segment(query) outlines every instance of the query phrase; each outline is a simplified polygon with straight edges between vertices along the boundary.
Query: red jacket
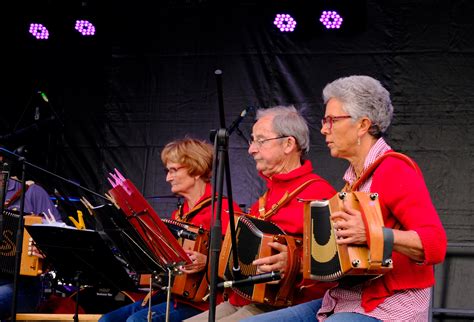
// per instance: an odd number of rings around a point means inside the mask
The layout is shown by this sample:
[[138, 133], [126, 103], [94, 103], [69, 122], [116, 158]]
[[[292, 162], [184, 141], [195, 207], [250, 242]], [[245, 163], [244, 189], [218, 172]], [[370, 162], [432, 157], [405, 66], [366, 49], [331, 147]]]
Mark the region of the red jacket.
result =
[[375, 171], [372, 178], [371, 191], [379, 193], [379, 199], [386, 227], [393, 227], [397, 223], [401, 224], [401, 230], [413, 230], [417, 232], [424, 247], [425, 259], [424, 263], [418, 263], [399, 253], [393, 251], [393, 270], [382, 277], [373, 281], [364, 287], [362, 298], [362, 305], [366, 312], [371, 311], [395, 291], [413, 288], [426, 288], [434, 285], [434, 278], [433, 265], [443, 261], [446, 253], [447, 243], [446, 234], [438, 215], [433, 205], [422, 175], [404, 161], [390, 156], [380, 164]]
[[[211, 218], [212, 220], [211, 211], [211, 205], [209, 205], [200, 210], [190, 221], [191, 225], [200, 226], [209, 231], [211, 227]], [[222, 234], [224, 237], [229, 221], [229, 216], [227, 211], [229, 207], [227, 198], [222, 198], [222, 213], [221, 217], [222, 225]], [[204, 195], [197, 201], [196, 205], [207, 198], [211, 197], [211, 186], [208, 182]], [[187, 202], [185, 202], [182, 207], [182, 213], [185, 214], [190, 211], [189, 206]], [[238, 205], [234, 202], [233, 204], [234, 212], [239, 212], [241, 211]], [[172, 213], [172, 219], [179, 220], [177, 217], [178, 213], [178, 209]], [[217, 208], [217, 202], [216, 205]]]
[[[317, 175], [313, 173], [313, 168], [310, 161], [306, 160], [302, 166], [288, 173], [274, 175], [271, 179], [260, 174], [266, 181], [267, 185], [267, 198], [265, 206], [265, 210], [269, 210], [277, 202], [281, 199], [286, 192], [290, 193], [307, 181], [311, 179], [318, 179], [309, 185], [294, 198], [273, 215], [267, 219], [276, 224], [288, 234], [302, 236], [303, 234], [304, 212], [304, 203], [298, 202], [297, 198], [304, 199], [329, 199], [334, 196], [336, 192], [329, 183]], [[322, 297], [326, 289], [333, 284], [325, 283], [320, 283], [311, 281], [312, 286], [298, 293], [294, 301], [296, 304], [305, 302], [313, 299]], [[229, 301], [232, 305], [241, 306], [251, 303], [233, 292], [229, 297]], [[250, 215], [257, 217], [259, 216], [259, 202], [256, 202], [251, 208]], [[295, 286], [297, 287], [302, 286], [302, 284]], [[305, 287], [310, 286], [305, 283]]]

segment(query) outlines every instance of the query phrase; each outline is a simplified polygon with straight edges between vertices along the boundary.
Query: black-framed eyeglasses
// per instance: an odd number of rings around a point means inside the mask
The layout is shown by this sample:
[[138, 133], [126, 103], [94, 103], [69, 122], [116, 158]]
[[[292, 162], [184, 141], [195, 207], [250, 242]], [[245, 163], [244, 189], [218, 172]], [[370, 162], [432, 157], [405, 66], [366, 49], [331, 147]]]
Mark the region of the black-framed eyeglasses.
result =
[[257, 139], [251, 138], [248, 143], [249, 143], [249, 146], [256, 144], [258, 148], [262, 147], [263, 144], [268, 141], [285, 138], [289, 137], [290, 136], [280, 136], [276, 137], [263, 139]]
[[179, 166], [181, 167], [177, 167], [165, 168], [163, 169], [165, 173], [165, 175], [171, 174], [169, 175], [174, 175], [181, 169], [186, 167], [184, 166]]
[[328, 131], [332, 130], [333, 124], [335, 121], [343, 119], [351, 118], [351, 116], [350, 115], [332, 116], [328, 115], [330, 116], [326, 116], [321, 119], [321, 124], [323, 128], [326, 124], [328, 127]]

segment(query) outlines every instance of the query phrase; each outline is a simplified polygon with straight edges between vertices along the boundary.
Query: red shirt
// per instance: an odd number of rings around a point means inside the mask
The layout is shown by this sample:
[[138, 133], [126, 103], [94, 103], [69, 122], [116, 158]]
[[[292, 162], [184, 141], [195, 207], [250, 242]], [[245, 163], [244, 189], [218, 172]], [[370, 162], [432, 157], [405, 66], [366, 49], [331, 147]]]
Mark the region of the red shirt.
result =
[[[195, 215], [191, 219], [190, 224], [197, 226], [202, 226], [205, 230], [210, 230], [214, 222], [214, 217], [211, 213], [211, 203], [209, 205], [203, 208]], [[222, 234], [224, 237], [229, 221], [228, 208], [228, 202], [227, 198], [222, 198], [222, 212], [221, 216], [222, 228]], [[211, 197], [211, 185], [208, 183], [206, 186], [205, 192], [195, 205], [197, 205], [204, 200]], [[181, 208], [184, 215], [190, 211], [187, 201], [185, 201]], [[179, 210], [175, 210], [172, 215], [172, 219], [176, 220], [180, 220], [178, 217]], [[241, 211], [238, 205], [234, 201], [233, 206], [234, 212], [238, 212]], [[215, 208], [217, 208], [217, 199], [216, 201]]]
[[[266, 219], [272, 222], [291, 235], [303, 236], [304, 212], [304, 203], [298, 201], [298, 199], [319, 199], [317, 200], [329, 199], [335, 195], [336, 191], [328, 182], [313, 172], [313, 168], [310, 160], [305, 160], [302, 166], [288, 173], [275, 175], [270, 178], [264, 176], [260, 174], [266, 181], [267, 185], [267, 196], [265, 206], [266, 212], [277, 202], [281, 199], [286, 192], [290, 193], [296, 189], [305, 182], [311, 179], [316, 179], [316, 181], [310, 184], [290, 201], [270, 217]], [[313, 299], [322, 297], [326, 289], [333, 284], [310, 281], [311, 287], [306, 281], [305, 286], [297, 295], [294, 301], [295, 305]], [[251, 303], [232, 291], [228, 301], [233, 305], [237, 306], [241, 306]], [[256, 202], [251, 208], [250, 215], [255, 217], [259, 217], [259, 202]], [[302, 287], [302, 283], [295, 287]]]
[[[425, 262], [420, 264], [397, 252], [393, 251], [393, 270], [382, 277], [369, 282], [353, 289], [334, 288], [325, 295], [318, 316], [319, 320], [324, 320], [326, 312], [354, 312], [368, 315], [383, 320], [426, 320], [423, 316], [427, 315], [429, 302], [429, 288], [434, 284], [433, 264], [440, 263], [444, 258], [446, 250], [446, 235], [430, 197], [421, 173], [404, 161], [394, 157], [388, 157], [377, 168], [371, 177], [359, 187], [358, 191], [373, 192], [378, 192], [385, 227], [394, 227], [396, 223], [400, 224], [403, 230], [413, 230], [417, 232], [423, 244], [425, 256]], [[392, 150], [381, 137], [369, 152], [364, 164], [364, 171], [379, 157]], [[354, 168], [350, 165], [343, 179], [352, 185], [356, 179]]]

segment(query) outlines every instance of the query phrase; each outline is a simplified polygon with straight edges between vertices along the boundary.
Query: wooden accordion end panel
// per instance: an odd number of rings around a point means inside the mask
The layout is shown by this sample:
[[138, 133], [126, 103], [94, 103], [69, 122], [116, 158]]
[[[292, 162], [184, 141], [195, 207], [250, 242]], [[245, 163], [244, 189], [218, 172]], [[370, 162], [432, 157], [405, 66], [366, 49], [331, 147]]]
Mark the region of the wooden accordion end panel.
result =
[[[392, 245], [384, 240], [383, 227], [383, 219], [377, 193], [353, 192], [349, 193], [341, 192], [329, 200], [319, 201], [306, 201], [304, 215], [305, 219], [303, 269], [304, 278], [322, 281], [335, 281], [347, 276], [370, 276], [375, 277], [384, 274], [392, 269], [391, 252]], [[349, 202], [349, 206], [360, 211], [365, 220], [368, 245], [337, 245], [332, 221], [330, 219], [330, 214], [343, 209], [343, 201]], [[386, 258], [387, 252], [390, 258]]]
[[[294, 291], [294, 282], [300, 267], [300, 260], [302, 240], [288, 235], [276, 225], [268, 221], [264, 221], [250, 216], [239, 216], [236, 221], [236, 235], [241, 273], [240, 280], [257, 275], [257, 266], [251, 264], [256, 259], [277, 254], [277, 252], [267, 245], [270, 242], [277, 242], [288, 245], [293, 255], [289, 260], [287, 271], [284, 278], [278, 283], [273, 282], [242, 286], [232, 288], [236, 293], [249, 300], [274, 306], [284, 306], [291, 305]], [[233, 267], [232, 247], [229, 229], [228, 230], [221, 251], [219, 266], [219, 277], [228, 280], [234, 280]]]
[[[196, 226], [169, 219], [163, 219], [162, 221], [169, 227], [171, 232], [177, 232], [178, 241], [184, 250], [193, 250], [207, 255], [209, 247], [209, 231]], [[194, 302], [201, 302], [208, 291], [208, 283], [205, 275], [206, 271], [190, 274], [180, 274], [175, 276], [171, 292]], [[186, 238], [182, 236], [182, 232], [186, 232]]]
[[[16, 212], [12, 212], [8, 210], [4, 210], [2, 238], [0, 246], [0, 271], [5, 273], [14, 274], [15, 270], [16, 242], [19, 216]], [[42, 259], [31, 254], [31, 250], [33, 242], [29, 233], [24, 228], [22, 248], [20, 271], [20, 275], [31, 276], [37, 276], [42, 274]], [[25, 225], [41, 224], [42, 220], [40, 216], [34, 216], [28, 215], [23, 217]]]

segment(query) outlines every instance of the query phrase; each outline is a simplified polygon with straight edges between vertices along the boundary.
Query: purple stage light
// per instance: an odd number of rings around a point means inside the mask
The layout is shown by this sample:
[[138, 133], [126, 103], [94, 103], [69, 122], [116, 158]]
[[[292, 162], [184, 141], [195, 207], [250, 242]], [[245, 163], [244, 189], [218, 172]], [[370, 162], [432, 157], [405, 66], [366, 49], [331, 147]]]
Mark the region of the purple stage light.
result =
[[79, 32], [84, 36], [93, 36], [95, 33], [96, 29], [94, 25], [90, 22], [86, 20], [76, 20], [75, 29]]
[[282, 32], [292, 32], [295, 30], [297, 22], [288, 14], [277, 14], [274, 21], [274, 25]]
[[323, 11], [320, 18], [320, 22], [328, 29], [338, 29], [342, 26], [343, 18], [335, 11]]
[[37, 39], [41, 40], [45, 40], [49, 38], [49, 32], [47, 28], [41, 24], [39, 23], [31, 23], [29, 29], [29, 33], [35, 37]]

